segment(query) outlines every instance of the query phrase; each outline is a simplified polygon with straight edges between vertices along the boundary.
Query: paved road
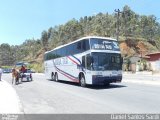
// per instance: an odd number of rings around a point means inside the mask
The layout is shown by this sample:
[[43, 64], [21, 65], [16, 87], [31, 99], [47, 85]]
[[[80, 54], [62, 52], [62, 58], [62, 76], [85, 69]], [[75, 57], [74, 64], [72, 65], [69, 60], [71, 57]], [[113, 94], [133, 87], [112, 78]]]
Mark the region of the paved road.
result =
[[[160, 113], [160, 86], [155, 85], [141, 84], [126, 82], [119, 83], [115, 84], [112, 84], [108, 87], [97, 87], [99, 86], [84, 88], [80, 87], [75, 84], [63, 82], [58, 82], [50, 81], [45, 79], [44, 75], [40, 74], [41, 75], [34, 74], [33, 77], [34, 81], [30, 82], [24, 82], [16, 86], [14, 84], [13, 86], [16, 90], [22, 103], [23, 108], [25, 113]], [[11, 83], [11, 74], [3, 74], [3, 79], [10, 83]], [[123, 76], [129, 80], [129, 77]], [[133, 78], [135, 79], [135, 75]]]

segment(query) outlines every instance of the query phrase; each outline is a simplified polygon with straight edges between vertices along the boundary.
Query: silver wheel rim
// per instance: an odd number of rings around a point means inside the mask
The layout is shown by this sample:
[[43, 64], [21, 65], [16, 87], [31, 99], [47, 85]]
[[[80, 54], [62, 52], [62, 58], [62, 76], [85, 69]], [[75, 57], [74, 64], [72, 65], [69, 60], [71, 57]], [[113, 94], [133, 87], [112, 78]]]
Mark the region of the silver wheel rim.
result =
[[81, 79], [81, 86], [85, 86], [85, 80], [83, 76]]

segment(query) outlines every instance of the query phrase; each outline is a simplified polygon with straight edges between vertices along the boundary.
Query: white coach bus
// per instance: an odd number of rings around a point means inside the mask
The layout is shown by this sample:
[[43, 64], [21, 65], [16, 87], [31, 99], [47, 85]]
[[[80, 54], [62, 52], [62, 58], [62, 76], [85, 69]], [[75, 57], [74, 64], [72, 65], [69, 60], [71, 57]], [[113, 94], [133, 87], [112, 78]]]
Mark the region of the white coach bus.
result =
[[117, 40], [111, 38], [92, 36], [88, 36], [90, 37], [85, 37], [77, 40], [68, 44], [60, 46], [52, 50], [45, 53], [44, 58], [45, 74], [47, 79], [51, 79], [56, 81], [61, 80], [75, 82], [79, 83], [83, 88], [87, 84], [94, 85], [101, 84], [105, 84], [109, 85], [109, 83], [117, 82], [121, 82], [122, 78], [122, 63], [123, 61], [121, 55], [119, 46]]

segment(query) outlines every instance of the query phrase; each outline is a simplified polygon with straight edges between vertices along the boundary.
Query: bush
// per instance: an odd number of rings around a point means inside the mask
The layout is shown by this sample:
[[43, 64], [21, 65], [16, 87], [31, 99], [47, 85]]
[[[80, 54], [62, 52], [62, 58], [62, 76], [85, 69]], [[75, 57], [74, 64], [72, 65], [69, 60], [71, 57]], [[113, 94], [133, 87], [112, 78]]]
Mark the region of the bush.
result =
[[27, 66], [29, 67], [27, 68], [35, 70], [35, 72], [41, 73], [44, 72], [44, 68], [42, 64], [37, 64], [39, 63], [35, 64], [31, 64]]
[[2, 66], [3, 69], [11, 69], [13, 67], [11, 66]]

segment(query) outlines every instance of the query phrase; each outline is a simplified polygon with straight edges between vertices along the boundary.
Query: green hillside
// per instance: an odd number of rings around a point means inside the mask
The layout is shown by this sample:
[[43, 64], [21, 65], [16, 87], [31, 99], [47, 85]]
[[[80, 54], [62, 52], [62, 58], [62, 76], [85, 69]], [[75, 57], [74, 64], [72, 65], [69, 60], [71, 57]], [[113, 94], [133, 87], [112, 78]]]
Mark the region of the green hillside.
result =
[[[27, 39], [23, 44], [14, 46], [10, 46], [10, 45], [5, 43], [0, 45], [0, 65], [12, 65], [18, 61], [26, 61], [32, 63], [30, 67], [33, 67], [42, 71], [43, 55], [45, 51], [50, 50], [60, 45], [68, 43], [82, 37], [90, 35], [98, 36], [111, 37], [116, 38], [116, 30], [118, 26], [117, 21], [117, 13], [110, 14], [106, 13], [101, 13], [91, 16], [85, 16], [80, 18], [79, 20], [73, 19], [62, 25], [51, 27], [47, 30], [42, 31], [41, 38], [37, 39], [31, 38], [33, 39]], [[119, 17], [119, 40], [122, 53], [124, 57], [129, 56], [136, 54], [140, 54], [140, 51], [145, 51], [146, 53], [151, 52], [160, 51], [160, 24], [157, 19], [154, 15], [145, 16], [147, 15], [140, 15], [131, 10], [129, 6], [124, 6], [123, 10]]]

